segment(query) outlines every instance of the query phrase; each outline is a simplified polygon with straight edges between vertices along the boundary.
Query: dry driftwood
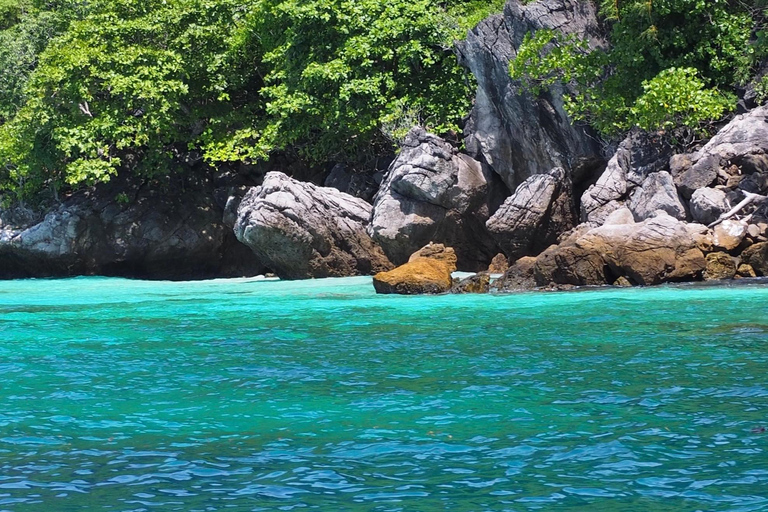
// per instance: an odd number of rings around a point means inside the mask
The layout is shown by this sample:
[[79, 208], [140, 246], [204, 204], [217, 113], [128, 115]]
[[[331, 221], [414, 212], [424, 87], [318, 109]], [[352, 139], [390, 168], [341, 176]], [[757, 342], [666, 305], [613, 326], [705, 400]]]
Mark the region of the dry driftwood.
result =
[[748, 192], [744, 192], [745, 198], [730, 210], [722, 215], [715, 221], [707, 226], [711, 228], [732, 217], [748, 205], [757, 202], [761, 202], [768, 199], [768, 196]]

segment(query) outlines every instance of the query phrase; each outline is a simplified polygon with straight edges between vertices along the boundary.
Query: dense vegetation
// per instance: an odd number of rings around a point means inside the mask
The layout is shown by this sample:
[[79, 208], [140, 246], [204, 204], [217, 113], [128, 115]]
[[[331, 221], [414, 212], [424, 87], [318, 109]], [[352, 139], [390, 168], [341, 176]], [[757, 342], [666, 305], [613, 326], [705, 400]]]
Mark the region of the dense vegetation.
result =
[[362, 0], [87, 0], [29, 1], [0, 0], [0, 78], [0, 188], [22, 198], [46, 189], [56, 196], [60, 189], [107, 180], [121, 168], [146, 176], [168, 173], [185, 155], [198, 154], [210, 163], [265, 159], [276, 150], [289, 149], [310, 163], [361, 160], [366, 152], [392, 151], [392, 143], [415, 121], [441, 132], [455, 127], [469, 107], [472, 90], [452, 51], [452, 41], [489, 8], [486, 2], [437, 3], [431, 0], [398, 1]]
[[[6, 202], [43, 193], [53, 197], [80, 185], [108, 180], [120, 170], [148, 177], [169, 174], [183, 161], [203, 159], [214, 165], [265, 160], [278, 151], [288, 152], [312, 166], [335, 161], [363, 163], [373, 157], [390, 151], [415, 121], [441, 133], [456, 129], [470, 106], [473, 83], [456, 61], [451, 44], [479, 19], [502, 7], [502, 0], [199, 0], [0, 0], [0, 194]], [[575, 119], [588, 121], [608, 138], [637, 125], [649, 129], [687, 127], [692, 134], [734, 107], [734, 88], [753, 81], [766, 48], [761, 0], [606, 0], [601, 9], [612, 46], [595, 50], [579, 41], [545, 31], [529, 36], [510, 72], [535, 90], [561, 80], [571, 85], [566, 107]]]
[[[541, 31], [528, 36], [510, 70], [512, 76], [523, 80], [534, 91], [558, 81], [567, 82], [572, 92], [566, 99], [566, 107], [573, 119], [588, 121], [606, 137], [615, 136], [636, 125], [648, 130], [673, 130], [674, 136], [689, 139], [706, 131], [708, 123], [718, 120], [736, 105], [735, 87], [749, 85], [768, 49], [765, 43], [765, 21], [762, 0], [602, 0], [600, 11], [606, 24], [610, 44], [608, 48], [590, 49], [586, 42], [549, 31]], [[760, 81], [754, 84], [759, 96], [764, 95], [765, 84]]]

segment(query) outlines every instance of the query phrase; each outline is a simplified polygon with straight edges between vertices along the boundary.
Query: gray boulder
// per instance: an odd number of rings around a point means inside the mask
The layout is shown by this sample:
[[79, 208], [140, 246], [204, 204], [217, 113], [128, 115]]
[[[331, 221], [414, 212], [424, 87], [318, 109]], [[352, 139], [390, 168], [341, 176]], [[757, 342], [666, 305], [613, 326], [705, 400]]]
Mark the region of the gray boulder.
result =
[[689, 199], [696, 190], [711, 185], [717, 177], [719, 172], [732, 165], [736, 165], [744, 173], [748, 174], [768, 172], [768, 160], [765, 156], [768, 151], [768, 106], [762, 106], [736, 117], [722, 129], [703, 147], [690, 157], [690, 165], [684, 165], [673, 175], [680, 192]]
[[589, 40], [592, 48], [604, 45], [593, 2], [574, 0], [546, 0], [524, 4], [519, 0], [509, 0], [502, 14], [492, 16], [480, 22], [456, 48], [460, 62], [471, 70], [478, 82], [475, 103], [466, 128], [466, 147], [471, 155], [488, 163], [502, 178], [511, 191], [533, 174], [544, 173], [555, 167], [563, 167], [576, 181], [580, 172], [592, 169], [603, 161], [597, 140], [584, 125], [571, 122], [563, 107], [563, 90], [561, 86], [553, 86], [551, 90], [536, 97], [522, 91], [519, 83], [512, 80], [508, 73], [509, 62], [514, 59], [525, 35], [540, 29], [553, 29]]
[[581, 197], [581, 220], [595, 226], [601, 225], [610, 214], [623, 206], [632, 191], [644, 182], [649, 175], [662, 171], [666, 168], [672, 150], [660, 135], [634, 130], [620, 144], [616, 152], [609, 161], [605, 170], [596, 183], [588, 188]]
[[691, 215], [694, 221], [708, 226], [731, 208], [725, 192], [719, 189], [707, 188], [701, 188], [694, 191], [689, 204]]
[[251, 188], [240, 203], [234, 230], [236, 237], [257, 255], [258, 259], [282, 278], [292, 279], [373, 274], [391, 268], [391, 264], [378, 246], [371, 240], [366, 231], [371, 214], [371, 206], [363, 200], [333, 189], [297, 181], [280, 172], [268, 172], [261, 186]]
[[679, 220], [686, 220], [686, 210], [679, 196], [671, 175], [665, 171], [649, 174], [639, 187], [635, 188], [630, 195], [628, 206], [637, 221], [645, 220], [655, 215], [659, 209], [671, 216]]
[[459, 152], [447, 142], [421, 128], [414, 128], [406, 137], [400, 153], [391, 166], [374, 201], [372, 220], [368, 229], [371, 236], [382, 248], [391, 261], [396, 264], [403, 264], [414, 251], [430, 242], [442, 243], [455, 249], [460, 269], [473, 271], [484, 270], [493, 256], [499, 252], [496, 244], [485, 229], [485, 223], [494, 207], [501, 201], [494, 197], [494, 191], [506, 190], [494, 174], [479, 162]]
[[547, 174], [535, 175], [525, 180], [486, 223], [486, 227], [509, 259], [513, 261], [523, 256], [536, 255], [557, 241], [559, 235], [573, 228], [578, 218], [572, 195], [572, 185], [565, 171], [561, 168], [555, 168]]

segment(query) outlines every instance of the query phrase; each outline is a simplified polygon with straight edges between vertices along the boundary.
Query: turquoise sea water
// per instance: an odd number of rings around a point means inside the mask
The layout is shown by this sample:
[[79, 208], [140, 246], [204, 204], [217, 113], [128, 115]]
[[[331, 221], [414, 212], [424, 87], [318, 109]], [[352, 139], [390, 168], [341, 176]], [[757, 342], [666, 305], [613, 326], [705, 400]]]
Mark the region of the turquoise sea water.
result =
[[0, 511], [240, 511], [263, 510], [383, 511], [580, 510], [621, 511], [768, 510], [768, 287], [626, 289], [496, 296], [376, 297], [368, 278], [286, 282], [236, 280], [178, 283], [81, 278], [0, 282]]

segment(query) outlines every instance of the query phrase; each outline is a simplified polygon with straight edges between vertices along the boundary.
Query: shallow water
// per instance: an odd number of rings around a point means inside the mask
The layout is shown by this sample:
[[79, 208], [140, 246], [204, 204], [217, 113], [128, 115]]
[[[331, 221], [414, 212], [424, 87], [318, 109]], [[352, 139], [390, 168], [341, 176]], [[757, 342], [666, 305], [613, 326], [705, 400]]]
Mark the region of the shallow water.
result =
[[421, 511], [536, 510], [571, 509], [611, 511], [768, 510], [768, 286], [747, 287], [630, 289], [492, 296], [376, 297], [368, 278], [285, 282], [238, 280], [178, 283], [79, 278], [0, 282], [0, 511], [211, 511], [228, 510]]

